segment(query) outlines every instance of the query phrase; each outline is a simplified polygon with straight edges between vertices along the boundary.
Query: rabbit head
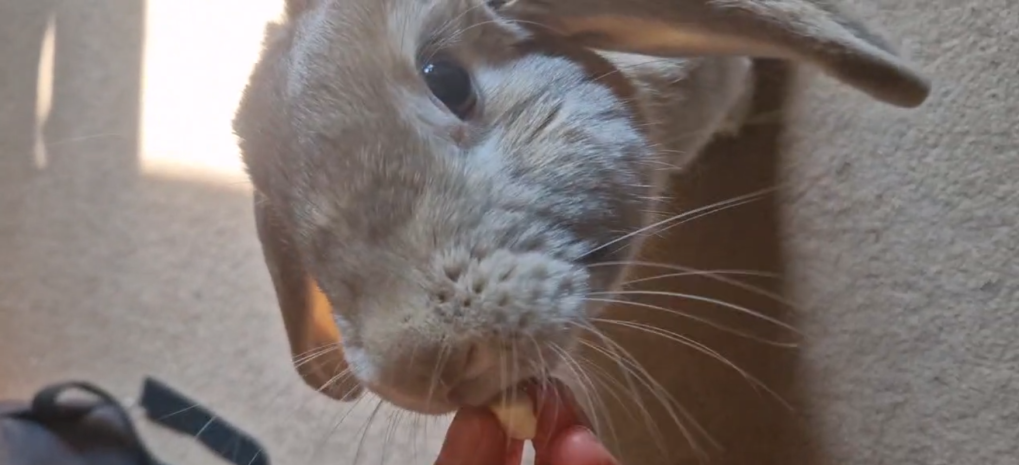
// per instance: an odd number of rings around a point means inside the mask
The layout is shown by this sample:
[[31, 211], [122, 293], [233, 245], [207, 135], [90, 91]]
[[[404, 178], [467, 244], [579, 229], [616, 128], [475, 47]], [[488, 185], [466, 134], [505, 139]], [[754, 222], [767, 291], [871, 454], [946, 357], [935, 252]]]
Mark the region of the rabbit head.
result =
[[746, 82], [750, 56], [773, 56], [805, 62], [883, 101], [902, 106], [918, 105], [928, 93], [925, 81], [877, 37], [826, 3], [801, 0], [522, 0], [499, 2], [476, 0], [290, 0], [285, 18], [271, 27], [236, 116], [235, 128], [254, 188], [258, 230], [294, 355], [304, 380], [335, 398], [354, 398], [365, 387], [402, 408], [436, 414], [486, 402], [522, 380], [556, 368], [605, 300], [590, 297], [612, 292], [644, 232], [654, 225], [654, 205], [669, 176], [661, 167], [687, 162], [738, 103]]

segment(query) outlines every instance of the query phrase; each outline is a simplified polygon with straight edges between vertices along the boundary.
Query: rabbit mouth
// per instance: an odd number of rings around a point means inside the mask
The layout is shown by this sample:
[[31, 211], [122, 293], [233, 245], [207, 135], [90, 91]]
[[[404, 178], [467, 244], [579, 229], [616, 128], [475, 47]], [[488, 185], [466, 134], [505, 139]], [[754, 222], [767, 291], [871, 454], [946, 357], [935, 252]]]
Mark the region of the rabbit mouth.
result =
[[505, 359], [503, 363], [487, 366], [483, 371], [473, 372], [465, 371], [463, 377], [452, 383], [445, 383], [440, 379], [421, 379], [405, 384], [406, 380], [379, 378], [363, 381], [363, 385], [381, 398], [399, 408], [427, 415], [444, 415], [462, 408], [481, 408], [489, 406], [501, 399], [514, 400], [522, 387], [551, 377], [560, 363], [555, 352], [542, 353], [543, 362], [540, 367], [528, 361], [537, 356], [532, 354], [515, 361]]
[[539, 375], [534, 373], [521, 373], [518, 377], [498, 380], [502, 382], [492, 383], [491, 378], [481, 377], [463, 382], [452, 388], [447, 394], [447, 398], [453, 403], [462, 407], [484, 407], [500, 401], [500, 399], [509, 399], [519, 395], [520, 386], [536, 380]]
[[519, 400], [528, 397], [527, 386], [541, 385], [545, 380], [544, 376], [530, 376], [516, 382], [492, 396], [488, 397], [484, 402], [470, 405], [472, 407], [485, 407], [489, 408], [498, 407], [506, 408], [508, 406], [517, 404]]
[[444, 393], [437, 392], [425, 398], [404, 393], [399, 389], [384, 384], [372, 383], [365, 383], [367, 388], [382, 399], [387, 402], [398, 408], [420, 414], [427, 415], [435, 415], [439, 416], [448, 414], [457, 410], [461, 405], [451, 401], [447, 397]]

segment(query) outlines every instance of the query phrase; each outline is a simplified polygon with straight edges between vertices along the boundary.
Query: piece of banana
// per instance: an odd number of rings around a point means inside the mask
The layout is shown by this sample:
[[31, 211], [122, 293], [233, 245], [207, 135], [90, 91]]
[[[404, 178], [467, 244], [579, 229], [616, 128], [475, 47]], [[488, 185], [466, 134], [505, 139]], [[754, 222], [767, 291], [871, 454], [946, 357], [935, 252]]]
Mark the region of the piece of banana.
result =
[[526, 394], [521, 394], [500, 400], [493, 403], [489, 407], [499, 420], [508, 436], [513, 439], [520, 440], [532, 440], [536, 434], [537, 421], [532, 400]]

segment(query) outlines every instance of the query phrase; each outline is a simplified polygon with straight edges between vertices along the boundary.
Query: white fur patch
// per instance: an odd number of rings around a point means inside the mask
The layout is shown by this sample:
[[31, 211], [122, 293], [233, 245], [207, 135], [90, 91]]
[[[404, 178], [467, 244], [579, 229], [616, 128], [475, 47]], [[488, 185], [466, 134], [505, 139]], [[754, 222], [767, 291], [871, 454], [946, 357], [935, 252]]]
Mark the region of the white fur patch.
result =
[[357, 378], [369, 382], [374, 382], [378, 376], [378, 371], [370, 356], [360, 347], [345, 346], [344, 349], [345, 358], [349, 365], [351, 373]]

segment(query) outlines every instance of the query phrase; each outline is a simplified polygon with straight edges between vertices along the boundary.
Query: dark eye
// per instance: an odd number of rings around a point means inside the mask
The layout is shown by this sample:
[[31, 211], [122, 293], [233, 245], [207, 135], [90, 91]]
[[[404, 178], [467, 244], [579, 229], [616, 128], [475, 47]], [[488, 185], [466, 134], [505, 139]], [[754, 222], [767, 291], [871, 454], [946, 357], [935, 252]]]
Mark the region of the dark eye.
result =
[[461, 119], [466, 119], [475, 105], [476, 100], [471, 78], [465, 69], [455, 64], [443, 60], [427, 64], [422, 68], [422, 74], [430, 90], [442, 103]]

